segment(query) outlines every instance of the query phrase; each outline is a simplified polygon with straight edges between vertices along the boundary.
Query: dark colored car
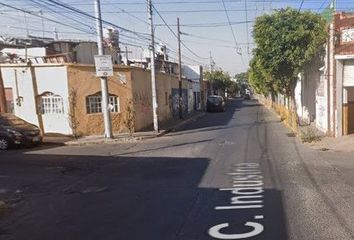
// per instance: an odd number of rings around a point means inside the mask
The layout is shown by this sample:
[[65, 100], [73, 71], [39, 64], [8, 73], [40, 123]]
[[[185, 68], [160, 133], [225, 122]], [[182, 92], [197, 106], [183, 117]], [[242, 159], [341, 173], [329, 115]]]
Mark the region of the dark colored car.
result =
[[5, 150], [10, 147], [17, 146], [27, 146], [36, 145], [42, 142], [42, 137], [39, 128], [17, 117], [12, 114], [8, 114], [0, 113], [0, 150]]
[[210, 95], [212, 96], [208, 96], [207, 101], [207, 110], [208, 112], [215, 111], [225, 111], [225, 102], [222, 96], [214, 95]]

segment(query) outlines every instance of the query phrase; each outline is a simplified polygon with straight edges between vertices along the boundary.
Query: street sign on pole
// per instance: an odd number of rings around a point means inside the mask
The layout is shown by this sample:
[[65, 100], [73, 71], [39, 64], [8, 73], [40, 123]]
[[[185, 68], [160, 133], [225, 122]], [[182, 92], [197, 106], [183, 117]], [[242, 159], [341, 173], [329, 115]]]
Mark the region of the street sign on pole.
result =
[[96, 71], [96, 75], [99, 77], [104, 77], [113, 76], [113, 68], [112, 59], [111, 55], [96, 55], [94, 56]]

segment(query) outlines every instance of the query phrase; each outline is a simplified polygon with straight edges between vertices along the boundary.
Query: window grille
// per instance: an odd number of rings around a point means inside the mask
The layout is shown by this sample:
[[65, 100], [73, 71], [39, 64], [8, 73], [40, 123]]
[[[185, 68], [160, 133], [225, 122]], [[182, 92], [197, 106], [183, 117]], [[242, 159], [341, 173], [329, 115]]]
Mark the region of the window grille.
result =
[[51, 94], [49, 94], [40, 97], [41, 114], [62, 114], [64, 113], [64, 109], [63, 98], [59, 96]]
[[[87, 97], [86, 100], [87, 113], [89, 114], [94, 113], [101, 113], [102, 111], [102, 96], [99, 94], [95, 94], [97, 95], [92, 95]], [[118, 113], [120, 112], [119, 99], [119, 97], [114, 95], [110, 95], [109, 98], [109, 104], [111, 108], [111, 112]]]

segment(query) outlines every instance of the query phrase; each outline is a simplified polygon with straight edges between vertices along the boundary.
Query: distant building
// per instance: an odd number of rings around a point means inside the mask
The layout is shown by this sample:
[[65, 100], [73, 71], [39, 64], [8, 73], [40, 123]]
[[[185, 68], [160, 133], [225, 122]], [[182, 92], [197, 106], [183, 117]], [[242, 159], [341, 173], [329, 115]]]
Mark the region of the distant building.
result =
[[192, 66], [188, 65], [183, 65], [182, 68], [182, 75], [189, 81], [188, 98], [188, 112], [191, 112], [195, 110], [201, 110], [202, 108], [202, 98], [201, 94], [206, 94], [201, 90], [201, 86], [203, 79], [203, 70], [201, 66], [197, 65]]
[[[90, 64], [94, 64], [94, 55], [98, 55], [97, 43], [92, 41], [61, 40], [48, 39], [42, 40], [29, 38], [31, 39], [12, 39], [5, 42], [0, 42], [0, 63], [8, 62], [15, 63], [19, 63], [29, 61], [33, 63], [71, 63]], [[111, 55], [114, 63], [118, 63], [118, 59], [119, 55], [116, 48], [113, 48], [107, 45], [104, 49], [105, 54]]]

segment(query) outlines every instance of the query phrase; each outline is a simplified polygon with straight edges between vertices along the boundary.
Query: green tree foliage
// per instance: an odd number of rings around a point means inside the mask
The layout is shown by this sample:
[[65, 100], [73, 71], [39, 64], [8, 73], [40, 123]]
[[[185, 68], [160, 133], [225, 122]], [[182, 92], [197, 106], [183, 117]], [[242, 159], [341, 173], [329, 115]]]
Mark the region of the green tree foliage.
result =
[[252, 86], [253, 90], [260, 94], [267, 95], [270, 93], [274, 92], [274, 90], [272, 86], [271, 78], [264, 68], [260, 60], [256, 54], [252, 60], [251, 59], [250, 65], [251, 71], [250, 69], [249, 78], [249, 84]]
[[234, 77], [238, 83], [243, 84], [247, 83], [248, 81], [249, 73], [247, 72], [244, 72], [236, 74], [235, 75]]
[[235, 77], [238, 88], [239, 92], [243, 95], [246, 93], [246, 89], [249, 89], [248, 79], [249, 77], [249, 73], [247, 72], [240, 72], [242, 73], [235, 74], [234, 79]]
[[236, 96], [236, 94], [240, 91], [240, 87], [237, 83], [232, 81], [230, 87], [228, 89], [229, 93], [234, 96]]
[[257, 18], [255, 23], [253, 35], [257, 46], [254, 52], [254, 57], [251, 62], [250, 67], [250, 74], [249, 81], [253, 88], [260, 93], [267, 94], [274, 92], [281, 93], [293, 98], [298, 74], [302, 71], [303, 67], [311, 61], [315, 57], [323, 53], [323, 47], [327, 36], [326, 25], [326, 21], [319, 15], [308, 11], [300, 12], [294, 9], [288, 8], [273, 12], [273, 13], [264, 15]]
[[219, 71], [208, 71], [204, 73], [204, 79], [205, 79], [210, 82], [211, 88], [214, 90], [219, 90], [223, 92], [226, 92], [233, 84], [230, 77], [228, 73], [223, 72], [222, 70], [217, 70]]

